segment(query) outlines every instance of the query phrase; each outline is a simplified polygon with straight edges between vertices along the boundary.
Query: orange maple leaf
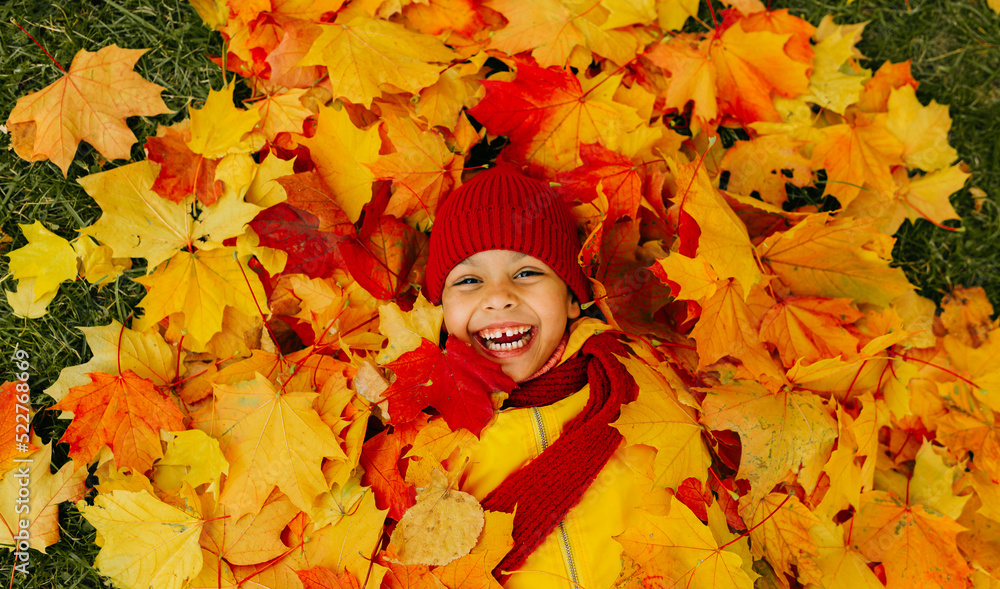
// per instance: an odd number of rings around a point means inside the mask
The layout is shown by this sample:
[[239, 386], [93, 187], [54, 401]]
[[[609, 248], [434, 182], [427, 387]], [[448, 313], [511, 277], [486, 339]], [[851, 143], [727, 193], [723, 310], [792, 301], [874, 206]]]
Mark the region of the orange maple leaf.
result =
[[490, 133], [510, 138], [509, 158], [516, 161], [531, 162], [550, 173], [575, 168], [578, 164], [578, 152], [582, 144], [597, 142], [616, 150], [627, 131], [640, 128], [643, 124], [634, 108], [616, 102], [612, 99], [620, 77], [604, 75], [582, 81], [568, 71], [555, 68], [545, 69], [525, 64], [518, 64], [516, 79], [512, 82], [485, 80], [486, 95], [469, 113], [485, 126]]
[[965, 529], [946, 516], [928, 511], [921, 505], [908, 505], [886, 491], [873, 491], [862, 494], [850, 539], [852, 546], [873, 562], [880, 562], [885, 566], [887, 586], [944, 589], [960, 589], [966, 587], [966, 580], [971, 571], [956, 545], [956, 535]]
[[132, 116], [153, 116], [170, 112], [160, 97], [163, 87], [148, 82], [132, 70], [138, 60], [147, 50], [143, 49], [123, 49], [111, 44], [95, 53], [80, 50], [62, 79], [39, 91], [19, 99], [7, 121], [14, 150], [22, 158], [31, 161], [50, 159], [66, 175], [80, 141], [86, 141], [107, 159], [128, 159], [136, 138], [123, 119]]
[[185, 429], [183, 415], [171, 399], [158, 390], [151, 381], [140, 377], [130, 370], [126, 370], [120, 377], [101, 373], [90, 373], [91, 384], [71, 388], [68, 395], [51, 409], [72, 411], [76, 415], [60, 441], [70, 443], [70, 455], [84, 463], [89, 463], [103, 446], [108, 446], [114, 454], [117, 466], [141, 473], [149, 469], [154, 461], [162, 457], [160, 430], [172, 431]]

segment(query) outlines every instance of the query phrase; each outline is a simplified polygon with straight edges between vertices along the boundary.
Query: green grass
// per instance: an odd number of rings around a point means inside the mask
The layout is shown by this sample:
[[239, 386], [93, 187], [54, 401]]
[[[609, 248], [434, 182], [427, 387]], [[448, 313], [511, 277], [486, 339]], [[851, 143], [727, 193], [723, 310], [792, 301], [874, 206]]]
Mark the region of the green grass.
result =
[[[838, 24], [870, 21], [860, 47], [874, 69], [885, 60], [897, 62], [911, 59], [914, 76], [921, 82], [918, 97], [950, 105], [954, 122], [950, 140], [974, 174], [970, 184], [988, 195], [977, 210], [968, 190], [952, 199], [963, 219], [960, 232], [947, 232], [922, 221], [902, 227], [893, 256], [924, 295], [937, 300], [953, 286], [983, 286], [994, 305], [1000, 305], [1000, 125], [1000, 19], [980, 0], [790, 0], [775, 0], [771, 3], [817, 23], [826, 14], [833, 14]], [[163, 98], [176, 113], [152, 120], [136, 117], [128, 122], [140, 140], [133, 149], [133, 158], [141, 159], [143, 138], [155, 132], [155, 123], [169, 124], [186, 117], [186, 105], [204, 100], [210, 87], [221, 88], [223, 75], [205, 55], [221, 53], [221, 39], [204, 28], [186, 0], [77, 0], [55, 3], [45, 0], [8, 0], [0, 5], [0, 116], [5, 120], [18, 98], [56, 81], [62, 73], [10, 20], [22, 24], [65, 68], [79, 49], [95, 50], [114, 43], [122, 47], [150, 49], [136, 67], [145, 78], [165, 87]], [[124, 320], [142, 295], [136, 284], [124, 279], [101, 290], [80, 282], [65, 284], [45, 317], [30, 322], [15, 318], [0, 295], [0, 352], [5, 358], [16, 344], [32, 354], [32, 390], [41, 391], [54, 381], [62, 367], [84, 363], [90, 355], [77, 326], [106, 325], [111, 319]], [[100, 211], [75, 181], [78, 177], [117, 165], [104, 162], [90, 147], [83, 146], [66, 179], [51, 163], [28, 164], [7, 149], [10, 138], [0, 135], [0, 228], [13, 242], [0, 246], [0, 254], [25, 244], [17, 224], [38, 220], [67, 239], [98, 218]], [[105, 586], [91, 565], [97, 552], [93, 529], [68, 505], [59, 513], [64, 538], [45, 555], [32, 553], [32, 577], [18, 578], [15, 587], [97, 588]], [[66, 426], [43, 411], [35, 421], [36, 430], [47, 440], [58, 438]], [[11, 563], [8, 556], [0, 564], [0, 583], [7, 585]], [[33, 396], [37, 408], [53, 402], [40, 393]], [[66, 461], [65, 447], [57, 447], [56, 465]], [[7, 273], [7, 258], [0, 258], [0, 278]], [[13, 289], [12, 281], [6, 278], [0, 286]]]

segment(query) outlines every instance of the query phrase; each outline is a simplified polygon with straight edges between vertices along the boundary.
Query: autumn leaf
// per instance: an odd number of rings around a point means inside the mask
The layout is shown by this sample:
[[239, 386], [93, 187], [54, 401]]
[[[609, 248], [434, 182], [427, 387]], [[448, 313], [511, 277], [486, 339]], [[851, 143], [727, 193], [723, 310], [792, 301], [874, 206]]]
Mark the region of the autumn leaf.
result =
[[[52, 443], [46, 443], [29, 455], [22, 454], [17, 457], [27, 460], [6, 471], [0, 479], [0, 492], [10, 499], [0, 504], [0, 522], [5, 523], [0, 528], [0, 544], [12, 548], [18, 544], [17, 534], [23, 521], [27, 520], [29, 525], [29, 547], [45, 553], [47, 548], [60, 540], [59, 503], [80, 500], [87, 491], [87, 470], [72, 460], [66, 463], [54, 473], [50, 471], [52, 451]], [[20, 489], [30, 489], [29, 497], [24, 502]]]
[[[312, 138], [300, 140], [308, 148], [317, 171], [329, 189], [327, 194], [311, 193], [306, 200], [320, 203], [324, 211], [330, 207], [325, 201], [328, 193], [339, 209], [344, 212], [351, 223], [358, 222], [363, 207], [372, 197], [372, 183], [375, 177], [367, 165], [377, 161], [381, 143], [377, 124], [363, 130], [356, 127], [347, 112], [324, 107], [319, 110], [316, 133]], [[303, 199], [291, 197], [289, 203], [297, 206]], [[322, 218], [329, 217], [317, 211], [313, 211]], [[307, 206], [306, 210], [314, 210]]]
[[417, 349], [386, 365], [398, 378], [383, 394], [388, 401], [393, 423], [401, 424], [411, 421], [426, 407], [435, 407], [452, 429], [465, 428], [478, 436], [484, 427], [493, 418], [493, 406], [489, 396], [499, 391], [509, 393], [516, 384], [503, 373], [499, 365], [475, 353], [471, 346], [455, 338], [450, 338], [444, 351], [430, 341], [423, 340]]
[[757, 383], [742, 382], [729, 385], [717, 386], [705, 391], [707, 395], [702, 403], [703, 413], [700, 421], [712, 430], [732, 430], [740, 435], [743, 451], [738, 477], [747, 479], [751, 482], [750, 509], [755, 513], [761, 500], [790, 473], [798, 473], [798, 481], [809, 491], [818, 483], [821, 466], [832, 450], [837, 435], [836, 422], [829, 414], [818, 396], [800, 392], [769, 393]]
[[117, 490], [96, 496], [93, 505], [80, 505], [83, 516], [96, 528], [104, 543], [95, 560], [95, 567], [124, 589], [137, 589], [156, 586], [165, 589], [181, 589], [187, 580], [196, 576], [202, 568], [203, 561], [199, 539], [203, 519], [162, 502], [145, 491], [135, 492]]
[[759, 379], [770, 389], [776, 389], [785, 379], [782, 371], [762, 342], [759, 327], [761, 319], [744, 299], [738, 282], [720, 281], [716, 292], [702, 303], [702, 316], [689, 335], [696, 341], [699, 355], [699, 370], [727, 356], [738, 358], [752, 376]]
[[181, 324], [195, 341], [202, 345], [207, 344], [212, 337], [223, 330], [223, 312], [229, 308], [246, 316], [255, 317], [268, 311], [262, 286], [258, 277], [247, 265], [248, 257], [239, 258], [232, 248], [223, 247], [211, 250], [202, 250], [192, 253], [184, 251], [178, 253], [149, 275], [136, 280], [149, 288], [149, 292], [139, 304], [146, 312], [135, 326], [142, 330], [169, 316], [179, 314], [183, 318]]
[[373, 296], [381, 300], [393, 300], [414, 282], [413, 272], [418, 259], [422, 254], [426, 254], [427, 238], [392, 215], [377, 215], [370, 212], [357, 235], [340, 242], [339, 250], [355, 280]]
[[438, 345], [443, 321], [443, 309], [439, 306], [431, 305], [421, 292], [410, 311], [405, 312], [395, 303], [382, 304], [379, 308], [379, 329], [388, 339], [387, 346], [378, 357], [378, 362], [383, 364], [396, 360], [403, 354], [419, 347], [424, 339]]
[[356, 578], [349, 572], [338, 575], [329, 569], [321, 566], [317, 566], [310, 569], [296, 572], [305, 589], [359, 589], [359, 584]]
[[[194, 213], [188, 199], [176, 203], [163, 198], [152, 190], [158, 171], [158, 165], [147, 160], [80, 178], [79, 182], [104, 212], [98, 221], [84, 229], [84, 233], [111, 247], [116, 257], [140, 257], [146, 259], [150, 267], [157, 266], [183, 248], [191, 247], [204, 241], [220, 242], [244, 233], [244, 224], [252, 220], [261, 208], [243, 201], [242, 194], [236, 191], [243, 184], [248, 184], [253, 177], [253, 163], [248, 156], [232, 156], [226, 164], [220, 163], [215, 177], [227, 184], [227, 191], [212, 205]], [[244, 176], [243, 181], [233, 182], [240, 175]]]
[[16, 154], [29, 161], [50, 159], [66, 175], [80, 141], [86, 141], [107, 159], [128, 159], [136, 138], [125, 123], [125, 118], [132, 116], [153, 116], [170, 112], [160, 97], [163, 87], [148, 82], [132, 70], [138, 60], [147, 50], [122, 49], [113, 44], [93, 53], [80, 49], [62, 79], [41, 90], [18, 100], [6, 123], [12, 136], [11, 142]]
[[586, 202], [596, 199], [599, 184], [609, 202], [609, 206], [606, 215], [609, 223], [613, 223], [623, 216], [636, 219], [639, 206], [643, 198], [642, 187], [643, 179], [638, 167], [630, 159], [608, 149], [599, 144], [584, 144], [579, 147], [583, 166], [559, 174], [555, 177], [561, 185], [558, 189]]
[[380, 508], [388, 510], [388, 517], [397, 521], [401, 519], [408, 508], [416, 502], [415, 489], [405, 481], [401, 473], [400, 464], [405, 464], [402, 454], [404, 446], [409, 444], [402, 435], [392, 435], [387, 431], [383, 431], [364, 443], [359, 463], [364, 469], [363, 482], [371, 487]]
[[281, 542], [281, 532], [300, 511], [281, 493], [273, 493], [258, 512], [236, 516], [223, 504], [219, 504], [215, 512], [205, 522], [201, 539], [201, 545], [209, 549], [230, 564], [237, 565], [251, 565], [261, 563], [283, 555], [287, 552], [288, 547]]
[[177, 367], [184, 357], [183, 351], [178, 359], [178, 351], [171, 346], [156, 332], [138, 332], [128, 328], [114, 320], [107, 326], [80, 327], [93, 356], [87, 363], [62, 369], [56, 382], [43, 392], [58, 401], [62, 400], [73, 387], [83, 386], [93, 382], [88, 373], [119, 374], [119, 367], [124, 371], [132, 371], [140, 378], [149, 380], [156, 386], [163, 386], [173, 381], [177, 376]]
[[542, 0], [538, 2], [526, 3], [509, 0], [490, 0], [488, 6], [504, 15], [508, 22], [507, 26], [492, 36], [491, 47], [511, 55], [530, 50], [532, 55], [541, 66], [565, 66], [573, 50], [578, 46], [586, 47], [595, 53], [622, 66], [637, 54], [638, 40], [627, 32], [615, 30], [605, 23], [614, 15], [604, 6], [595, 7], [584, 4], [569, 4], [555, 0]]
[[174, 202], [179, 202], [189, 195], [194, 195], [199, 200], [207, 205], [213, 204], [221, 194], [215, 184], [215, 172], [218, 160], [208, 158], [191, 150], [187, 144], [191, 139], [190, 121], [184, 121], [169, 127], [159, 126], [156, 136], [147, 138], [145, 148], [149, 160], [160, 164], [160, 169], [152, 188], [154, 192]]
[[809, 160], [799, 151], [808, 144], [803, 141], [798, 141], [787, 135], [765, 135], [736, 143], [726, 152], [720, 167], [730, 173], [727, 190], [743, 195], [751, 195], [754, 191], [766, 202], [780, 206], [787, 201], [786, 182], [801, 187], [808, 185], [812, 179], [812, 171]]
[[710, 464], [709, 453], [701, 438], [702, 429], [690, 408], [684, 407], [665, 378], [643, 362], [632, 358], [619, 359], [639, 385], [638, 399], [621, 407], [621, 416], [611, 425], [620, 431], [630, 445], [645, 444], [656, 449], [653, 474], [655, 485], [676, 489], [684, 479], [692, 478], [705, 482]]
[[343, 96], [352, 102], [368, 106], [389, 87], [414, 93], [434, 83], [443, 67], [435, 64], [452, 62], [456, 54], [434, 37], [409, 30], [397, 23], [376, 19], [349, 10], [340, 13], [335, 23], [321, 26], [323, 31], [299, 65], [325, 65], [336, 96]]
[[27, 239], [28, 244], [7, 254], [10, 259], [8, 269], [16, 280], [34, 278], [33, 290], [36, 303], [51, 291], [56, 291], [62, 282], [76, 279], [77, 272], [77, 256], [69, 242], [50, 231], [37, 220], [30, 225], [18, 224]]
[[761, 273], [745, 226], [728, 206], [722, 205], [722, 197], [712, 185], [701, 162], [679, 163], [670, 161], [670, 167], [676, 178], [677, 192], [671, 200], [679, 210], [679, 230], [683, 248], [685, 243], [690, 243], [694, 249], [687, 253], [696, 254], [709, 263], [720, 278], [735, 278], [739, 281], [744, 299], [748, 295], [752, 287], [761, 280]]
[[887, 115], [858, 112], [844, 123], [832, 125], [821, 130], [822, 139], [814, 148], [812, 157], [814, 166], [821, 166], [827, 171], [827, 193], [837, 198], [842, 206], [847, 206], [864, 190], [873, 191], [878, 198], [887, 199], [896, 190], [890, 169], [895, 165], [901, 165], [904, 146], [887, 128]]
[[818, 566], [819, 548], [811, 534], [812, 528], [822, 524], [816, 515], [795, 496], [770, 493], [758, 504], [754, 505], [751, 500], [741, 501], [741, 515], [750, 527], [751, 550], [755, 558], [765, 557], [778, 574], [790, 574], [795, 571], [796, 577], [811, 582], [820, 582], [821, 574]]
[[956, 547], [956, 535], [965, 529], [946, 516], [928, 511], [920, 505], [908, 505], [886, 491], [871, 491], [862, 495], [861, 502], [854, 516], [855, 521], [850, 541], [855, 548], [872, 561], [882, 562], [885, 567], [888, 586], [955, 588], [964, 587], [970, 569]]
[[217, 491], [221, 475], [228, 473], [229, 465], [222, 453], [218, 440], [197, 429], [190, 429], [182, 431], [172, 432], [173, 436], [167, 443], [163, 456], [155, 465], [152, 479], [156, 486], [165, 490], [180, 489], [185, 483], [193, 489], [207, 483], [209, 491]]
[[419, 490], [415, 504], [409, 507], [394, 529], [391, 540], [396, 547], [400, 562], [406, 564], [446, 565], [468, 554], [476, 544], [485, 523], [483, 509], [472, 495], [450, 488], [446, 476], [439, 471], [434, 471], [431, 484]]
[[510, 140], [509, 157], [514, 161], [531, 162], [551, 173], [564, 171], [577, 167], [580, 163], [578, 153], [581, 145], [599, 143], [612, 150], [620, 150], [627, 133], [641, 133], [643, 124], [635, 109], [614, 101], [614, 93], [622, 76], [601, 75], [594, 78], [581, 80], [567, 71], [520, 64], [517, 69], [517, 76], [512, 82], [485, 80], [486, 96], [468, 112], [492, 134], [507, 136]]
[[637, 521], [615, 539], [625, 547], [625, 553], [643, 567], [646, 576], [661, 579], [666, 586], [705, 586], [746, 589], [754, 586], [742, 568], [742, 559], [734, 553], [720, 548], [707, 526], [696, 518], [687, 506], [668, 497], [666, 515], [654, 515], [642, 509], [637, 510]]
[[385, 133], [395, 152], [380, 156], [374, 163], [367, 164], [376, 178], [391, 180], [396, 188], [396, 193], [391, 199], [384, 212], [402, 219], [410, 219], [411, 223], [424, 225], [432, 221], [440, 197], [450, 191], [458, 182], [459, 172], [453, 164], [456, 155], [449, 151], [443, 137], [432, 129], [424, 129], [417, 125], [412, 118], [388, 115], [383, 117]]
[[[260, 244], [287, 253], [288, 257], [284, 271], [291, 273], [301, 273], [313, 278], [329, 276], [337, 266], [336, 246], [349, 231], [353, 234], [353, 226], [349, 224], [342, 225], [333, 231], [320, 229], [320, 220], [313, 214], [285, 203], [280, 203], [259, 213], [249, 225], [260, 237]], [[338, 234], [337, 229], [345, 233]]]
[[791, 297], [770, 308], [761, 319], [760, 336], [762, 340], [775, 345], [787, 368], [798, 362], [814, 362], [825, 358], [842, 357], [849, 360], [858, 354], [859, 340], [843, 327], [861, 318], [862, 314], [852, 307], [849, 299], [826, 299], [810, 297]]
[[114, 454], [117, 465], [141, 473], [149, 469], [154, 461], [162, 457], [160, 442], [160, 430], [184, 430], [183, 415], [172, 400], [154, 387], [153, 383], [128, 370], [120, 376], [111, 376], [101, 373], [90, 373], [91, 384], [70, 389], [69, 394], [51, 408], [73, 412], [75, 417], [60, 441], [70, 443], [70, 455], [84, 463], [90, 463], [103, 446], [109, 447]]
[[329, 488], [320, 470], [323, 457], [347, 458], [334, 435], [311, 406], [316, 393], [280, 392], [258, 372], [253, 380], [231, 385], [214, 386], [216, 400], [211, 409], [213, 431], [206, 432], [219, 438], [222, 449], [231, 467], [219, 501], [233, 509], [232, 516], [259, 512], [274, 487], [279, 487], [300, 510], [309, 510], [314, 499]]
[[796, 295], [844, 298], [886, 306], [896, 298], [913, 288], [899, 268], [890, 268], [887, 257], [890, 239], [871, 230], [869, 222], [849, 219], [828, 222], [826, 215], [812, 215], [788, 231], [776, 233], [763, 241], [758, 248], [759, 255]]

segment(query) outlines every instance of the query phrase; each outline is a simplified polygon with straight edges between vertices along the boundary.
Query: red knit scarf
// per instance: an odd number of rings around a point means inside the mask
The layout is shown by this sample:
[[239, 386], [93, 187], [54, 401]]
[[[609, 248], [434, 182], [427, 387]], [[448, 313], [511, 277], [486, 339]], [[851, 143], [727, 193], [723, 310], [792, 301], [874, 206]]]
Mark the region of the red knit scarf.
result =
[[504, 573], [516, 570], [577, 503], [620, 444], [622, 435], [608, 424], [619, 418], [621, 405], [633, 401], [636, 397], [638, 388], [632, 376], [614, 356], [628, 356], [628, 348], [608, 332], [592, 337], [583, 345], [582, 353], [534, 379], [520, 383], [507, 400], [506, 405], [516, 407], [538, 407], [556, 402], [578, 391], [589, 382], [590, 386], [589, 400], [581, 412], [566, 425], [561, 436], [535, 459], [511, 475], [482, 501], [484, 509], [511, 513], [516, 508], [513, 531], [514, 547], [492, 572], [501, 581]]

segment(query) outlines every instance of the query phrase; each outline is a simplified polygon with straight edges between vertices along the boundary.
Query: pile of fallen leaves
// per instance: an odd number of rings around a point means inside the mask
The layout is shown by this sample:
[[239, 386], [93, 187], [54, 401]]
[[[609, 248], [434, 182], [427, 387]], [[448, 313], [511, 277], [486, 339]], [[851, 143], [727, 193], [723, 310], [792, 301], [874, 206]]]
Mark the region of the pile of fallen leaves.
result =
[[[1000, 438], [995, 411], [1000, 409], [1000, 331], [981, 290], [958, 290], [936, 310], [891, 263], [892, 235], [903, 222], [924, 219], [938, 225], [957, 218], [947, 199], [968, 179], [947, 139], [948, 107], [918, 102], [907, 62], [863, 69], [857, 48], [864, 24], [810, 23], [754, 0], [735, 0], [699, 33], [679, 32], [699, 0], [573, 3], [563, 0], [454, 0], [396, 1], [192, 0], [203, 20], [223, 33], [229, 53], [217, 59], [253, 91], [250, 99], [234, 105], [235, 82], [211, 93], [204, 107], [145, 141], [146, 158], [79, 179], [104, 214], [71, 243], [36, 224], [22, 226], [29, 244], [9, 254], [17, 288], [7, 299], [21, 317], [39, 317], [67, 279], [106, 284], [137, 263], [147, 292], [130, 324], [82, 327], [94, 358], [65, 370], [46, 392], [71, 422], [63, 437], [73, 461], [50, 473], [51, 444], [36, 439], [31, 474], [31, 547], [43, 551], [58, 539], [57, 503], [84, 498], [89, 468], [99, 482], [80, 510], [97, 531], [97, 568], [119, 587], [497, 587], [489, 572], [510, 546], [511, 515], [486, 512], [449, 487], [466, 465], [453, 452], [488, 422], [499, 397], [478, 358], [438, 346], [442, 312], [419, 295], [436, 203], [506, 137], [502, 156], [553, 182], [573, 207], [586, 238], [580, 256], [601, 312], [647, 352], [629, 366], [646, 392], [615, 422], [629, 444], [645, 446], [656, 458], [631, 475], [651, 480], [661, 492], [637, 525], [616, 538], [623, 546], [621, 586], [752, 586], [873, 587], [993, 587], [1000, 583]], [[110, 48], [80, 52], [62, 80], [19, 101], [7, 123], [16, 152], [28, 160], [50, 160], [66, 172], [81, 139], [109, 159], [126, 158], [134, 139], [123, 119], [166, 112], [159, 90], [131, 70], [143, 51]], [[448, 549], [422, 555], [421, 525], [440, 516], [427, 503], [447, 503]], [[6, 498], [17, 490], [11, 443], [0, 446], [0, 488]], [[3, 388], [1, 432], [14, 436], [14, 384]], [[801, 203], [804, 192], [837, 199], [829, 213]], [[0, 512], [7, 523], [20, 520], [6, 500]], [[0, 544], [13, 544], [9, 526], [0, 528]]]

